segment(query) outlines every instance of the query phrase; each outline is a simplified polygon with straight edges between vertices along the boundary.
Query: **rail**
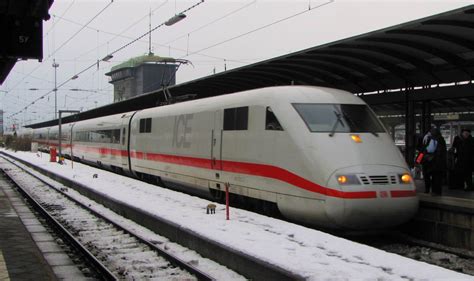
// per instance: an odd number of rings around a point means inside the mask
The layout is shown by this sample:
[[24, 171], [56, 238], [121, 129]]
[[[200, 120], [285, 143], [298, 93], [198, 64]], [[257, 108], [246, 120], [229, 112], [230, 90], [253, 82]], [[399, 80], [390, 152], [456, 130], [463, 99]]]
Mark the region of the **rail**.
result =
[[[83, 208], [97, 217], [109, 223], [118, 229], [128, 234], [147, 246], [171, 263], [187, 271], [195, 276], [198, 280], [205, 281], [215, 280], [214, 278], [204, 272], [182, 260], [178, 257], [158, 247], [152, 243], [133, 232], [123, 227], [101, 214], [64, 192], [59, 191], [52, 185], [31, 172], [8, 159], [10, 156], [1, 155], [1, 157], [30, 175], [42, 183], [54, 189], [71, 201]], [[118, 280], [113, 274], [85, 248], [81, 245], [79, 241], [73, 237], [71, 233], [66, 229], [55, 219], [25, 190], [11, 177], [5, 173], [6, 176], [17, 186], [20, 191], [40, 214], [45, 217], [52, 228], [57, 229], [62, 233], [65, 233], [67, 241], [72, 241], [71, 244], [76, 248], [85, 256], [88, 262], [90, 258], [90, 264], [94, 270], [104, 277], [105, 280]]]

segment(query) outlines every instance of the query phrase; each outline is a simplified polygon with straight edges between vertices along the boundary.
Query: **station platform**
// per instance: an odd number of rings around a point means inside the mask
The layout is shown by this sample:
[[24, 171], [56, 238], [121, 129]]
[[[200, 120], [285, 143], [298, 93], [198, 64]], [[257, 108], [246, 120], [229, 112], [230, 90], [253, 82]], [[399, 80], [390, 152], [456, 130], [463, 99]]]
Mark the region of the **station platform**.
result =
[[[441, 196], [444, 197], [460, 198], [463, 199], [473, 200], [473, 205], [474, 203], [474, 191], [467, 191], [459, 189], [451, 189], [447, 186], [443, 186], [442, 188], [442, 192]], [[424, 182], [422, 179], [416, 179], [415, 181], [416, 185], [417, 193], [421, 195], [421, 194], [425, 194]], [[431, 194], [432, 198], [433, 197], [437, 196]], [[474, 204], [473, 207], [474, 209]]]
[[449, 189], [448, 186], [443, 186], [441, 195], [437, 195], [432, 193], [425, 193], [424, 183], [423, 180], [416, 180], [417, 193], [420, 199], [420, 206], [415, 218], [403, 227], [403, 231], [415, 237], [447, 246], [457, 248], [474, 251], [474, 191], [467, 191], [455, 189]]
[[60, 246], [58, 246], [54, 239], [41, 224], [30, 210], [10, 187], [8, 183], [2, 178], [0, 178], [0, 281], [17, 280], [85, 280], [84, 276], [71, 261], [69, 257]]

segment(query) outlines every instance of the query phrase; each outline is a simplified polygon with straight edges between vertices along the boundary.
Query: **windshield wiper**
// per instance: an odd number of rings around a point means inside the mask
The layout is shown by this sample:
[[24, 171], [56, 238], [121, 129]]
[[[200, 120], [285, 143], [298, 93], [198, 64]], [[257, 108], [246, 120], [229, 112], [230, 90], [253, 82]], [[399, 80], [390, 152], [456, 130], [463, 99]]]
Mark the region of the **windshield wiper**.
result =
[[332, 137], [334, 134], [337, 127], [338, 123], [341, 123], [342, 126], [345, 127], [342, 121], [342, 114], [339, 113], [335, 111], [333, 111], [337, 118], [335, 123], [334, 124], [330, 133], [329, 132], [329, 136]]
[[[342, 113], [344, 117], [345, 120], [351, 124], [353, 128], [357, 128], [356, 125], [352, 119], [343, 111]], [[377, 132], [373, 131], [368, 131], [371, 133], [375, 136], [377, 137], [379, 136]]]

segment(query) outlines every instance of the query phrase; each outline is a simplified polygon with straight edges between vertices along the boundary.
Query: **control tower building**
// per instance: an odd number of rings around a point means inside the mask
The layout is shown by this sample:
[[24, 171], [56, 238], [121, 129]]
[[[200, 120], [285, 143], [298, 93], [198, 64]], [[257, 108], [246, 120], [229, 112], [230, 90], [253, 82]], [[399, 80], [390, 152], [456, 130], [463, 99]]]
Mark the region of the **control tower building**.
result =
[[169, 86], [175, 85], [176, 81], [176, 72], [179, 66], [176, 60], [172, 58], [156, 56], [152, 53], [149, 54], [132, 58], [122, 63], [111, 68], [111, 71], [105, 74], [110, 77], [109, 83], [114, 85], [114, 102], [116, 102], [124, 100]]

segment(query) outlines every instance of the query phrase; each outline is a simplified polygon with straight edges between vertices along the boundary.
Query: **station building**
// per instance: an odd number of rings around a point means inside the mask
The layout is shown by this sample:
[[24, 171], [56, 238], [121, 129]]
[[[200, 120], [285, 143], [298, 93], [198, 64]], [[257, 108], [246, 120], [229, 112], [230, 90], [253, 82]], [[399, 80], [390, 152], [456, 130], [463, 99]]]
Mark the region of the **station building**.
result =
[[124, 62], [113, 67], [106, 75], [110, 77], [109, 83], [113, 84], [114, 88], [114, 102], [117, 102], [129, 99], [133, 97], [161, 89], [164, 87], [172, 86], [176, 84], [176, 73], [178, 66], [175, 59], [167, 57], [156, 56], [152, 53], [149, 54], [132, 58]]

